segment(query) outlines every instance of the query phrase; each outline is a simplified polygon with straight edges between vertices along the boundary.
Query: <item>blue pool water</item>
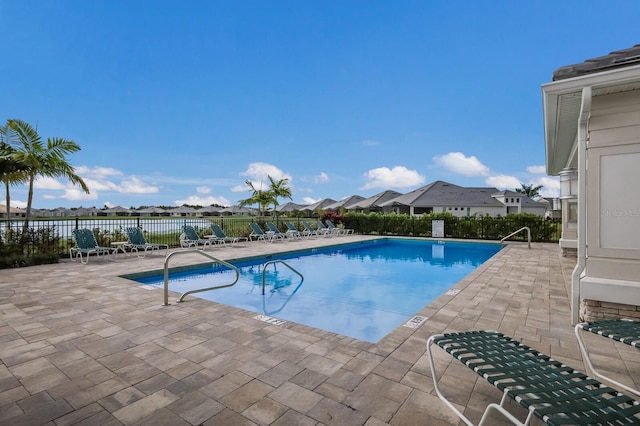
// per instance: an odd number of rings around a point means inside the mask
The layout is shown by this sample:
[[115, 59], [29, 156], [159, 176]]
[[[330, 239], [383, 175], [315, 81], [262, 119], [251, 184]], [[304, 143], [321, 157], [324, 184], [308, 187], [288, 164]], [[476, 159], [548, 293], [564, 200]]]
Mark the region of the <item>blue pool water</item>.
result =
[[[413, 240], [383, 239], [369, 242], [337, 246], [235, 263], [242, 273], [236, 286], [190, 295], [185, 298], [198, 297], [252, 311], [266, 316], [298, 323], [375, 343], [415, 314], [500, 250], [500, 245], [494, 244], [419, 241]], [[178, 293], [225, 284], [234, 280], [236, 274], [228, 269], [219, 267], [209, 267], [169, 274], [169, 289]], [[271, 264], [266, 267], [266, 292], [262, 296], [262, 264], [275, 259], [281, 259], [304, 275], [303, 280], [283, 264]], [[134, 279], [140, 283], [163, 287], [163, 275]]]

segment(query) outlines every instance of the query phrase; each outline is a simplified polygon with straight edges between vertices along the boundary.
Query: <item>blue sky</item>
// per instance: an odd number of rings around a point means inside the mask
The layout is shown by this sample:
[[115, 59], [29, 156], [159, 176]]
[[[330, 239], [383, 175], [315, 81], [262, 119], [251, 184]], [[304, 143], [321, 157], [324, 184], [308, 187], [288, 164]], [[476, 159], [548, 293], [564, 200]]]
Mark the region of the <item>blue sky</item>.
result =
[[[83, 148], [68, 159], [92, 190], [86, 195], [64, 180], [38, 179], [34, 194], [34, 208], [209, 204], [231, 205], [249, 196], [244, 181], [267, 182], [267, 176], [289, 178], [294, 202], [308, 204], [326, 197], [337, 200], [356, 194], [366, 197], [390, 189], [405, 193], [438, 179], [464, 186], [488, 186], [511, 189], [530, 183], [544, 185], [543, 196], [558, 195], [558, 181], [545, 175], [541, 85], [550, 81], [555, 69], [640, 43], [637, 20], [630, 17], [640, 16], [640, 2], [634, 1], [220, 1], [130, 1], [112, 0], [26, 1], [0, 0], [4, 42], [0, 43], [0, 122], [16, 117], [36, 126], [41, 136], [70, 138]], [[11, 187], [12, 206], [26, 206], [27, 187]]]

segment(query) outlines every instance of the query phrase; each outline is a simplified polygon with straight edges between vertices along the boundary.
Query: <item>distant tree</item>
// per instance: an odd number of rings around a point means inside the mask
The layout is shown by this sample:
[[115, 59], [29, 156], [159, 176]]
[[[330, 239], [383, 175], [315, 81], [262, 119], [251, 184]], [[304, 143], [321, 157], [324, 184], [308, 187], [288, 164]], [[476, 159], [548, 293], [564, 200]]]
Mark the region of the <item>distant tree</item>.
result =
[[273, 198], [272, 201], [274, 208], [274, 212], [277, 221], [277, 211], [276, 209], [279, 204], [278, 202], [278, 198], [285, 198], [292, 199], [292, 193], [291, 189], [287, 185], [290, 179], [284, 178], [277, 180], [277, 181], [270, 176], [268, 176], [270, 183], [270, 192]]
[[48, 138], [45, 146], [36, 129], [22, 120], [9, 120], [8, 124], [17, 135], [17, 140], [12, 141], [10, 145], [14, 149], [9, 158], [25, 167], [25, 172], [29, 186], [22, 238], [24, 243], [27, 233], [32, 204], [34, 181], [37, 176], [58, 177], [66, 177], [74, 184], [79, 185], [85, 193], [89, 193], [89, 189], [81, 177], [76, 174], [66, 157], [68, 154], [76, 152], [81, 149], [75, 142], [61, 138]]
[[543, 187], [543, 185], [534, 186], [533, 184], [522, 184], [521, 182], [521, 188], [517, 188], [515, 191], [522, 194], [526, 195], [528, 197], [534, 199], [532, 198], [540, 197], [540, 191]]
[[248, 198], [239, 201], [239, 206], [244, 207], [249, 205], [258, 204], [258, 212], [259, 216], [262, 216], [262, 212], [268, 208], [269, 204], [273, 203], [274, 198], [272, 192], [268, 190], [263, 190], [262, 187], [256, 188], [254, 184], [250, 180], [246, 180], [245, 183], [249, 188], [252, 192], [252, 195]]

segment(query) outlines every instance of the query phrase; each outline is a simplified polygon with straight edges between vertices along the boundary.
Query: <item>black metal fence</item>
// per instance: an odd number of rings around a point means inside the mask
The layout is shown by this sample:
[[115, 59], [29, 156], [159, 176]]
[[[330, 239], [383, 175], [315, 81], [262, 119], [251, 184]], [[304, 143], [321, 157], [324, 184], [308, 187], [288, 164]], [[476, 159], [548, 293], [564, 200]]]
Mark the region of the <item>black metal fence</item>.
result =
[[[250, 234], [250, 222], [275, 221], [285, 231], [284, 220], [290, 221], [301, 229], [303, 219], [315, 224], [318, 218], [284, 218], [245, 216], [214, 216], [205, 218], [187, 217], [103, 217], [56, 219], [30, 219], [27, 233], [23, 232], [23, 220], [0, 221], [0, 268], [4, 267], [53, 262], [60, 256], [67, 255], [73, 244], [73, 230], [80, 228], [92, 229], [100, 246], [108, 246], [115, 242], [127, 241], [126, 227], [141, 227], [149, 243], [166, 244], [173, 247], [179, 246], [182, 226], [186, 224], [194, 226], [201, 236], [211, 234], [210, 224], [217, 223], [229, 236], [246, 237]], [[348, 214], [341, 218], [344, 227], [354, 229], [357, 234], [432, 237], [432, 220], [444, 220], [445, 237], [452, 238], [498, 240], [524, 226], [531, 228], [532, 241], [557, 242], [561, 235], [561, 222], [557, 220], [548, 220], [532, 215], [516, 215], [504, 217], [471, 217], [459, 218], [451, 215], [440, 217], [428, 215], [421, 216], [370, 214]], [[526, 234], [522, 233], [511, 238], [515, 240], [526, 240]]]

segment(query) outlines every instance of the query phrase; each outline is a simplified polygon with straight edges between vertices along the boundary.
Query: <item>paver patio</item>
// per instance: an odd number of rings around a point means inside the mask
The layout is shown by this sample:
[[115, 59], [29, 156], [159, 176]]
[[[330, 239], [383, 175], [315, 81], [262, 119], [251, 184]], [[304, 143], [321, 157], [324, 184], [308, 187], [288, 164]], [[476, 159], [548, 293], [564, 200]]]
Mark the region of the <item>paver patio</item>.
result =
[[[162, 269], [165, 256], [117, 257], [115, 261], [91, 259], [87, 266], [64, 260], [60, 264], [0, 270], [0, 424], [21, 425], [322, 425], [442, 425], [459, 424], [456, 416], [435, 396], [425, 350], [426, 339], [435, 332], [493, 328], [578, 369], [585, 370], [569, 318], [568, 281], [574, 262], [561, 258], [556, 244], [532, 244], [532, 249], [512, 243], [456, 285], [459, 294], [443, 295], [417, 313], [428, 318], [417, 328], [399, 327], [375, 345], [290, 322], [277, 326], [254, 319], [255, 313], [191, 297], [178, 304], [173, 293], [171, 306], [162, 306], [162, 291], [118, 277], [122, 274]], [[472, 419], [478, 420], [486, 403], [499, 401], [500, 393], [457, 361], [436, 350], [438, 371], [448, 396]], [[595, 352], [596, 362], [624, 383], [640, 385], [640, 361], [636, 349], [587, 336]], [[206, 252], [224, 260], [372, 238], [360, 235], [273, 243], [253, 242], [210, 249]], [[196, 255], [181, 255], [171, 262], [173, 267], [207, 260]], [[512, 411], [521, 417], [525, 412], [513, 403]]]

